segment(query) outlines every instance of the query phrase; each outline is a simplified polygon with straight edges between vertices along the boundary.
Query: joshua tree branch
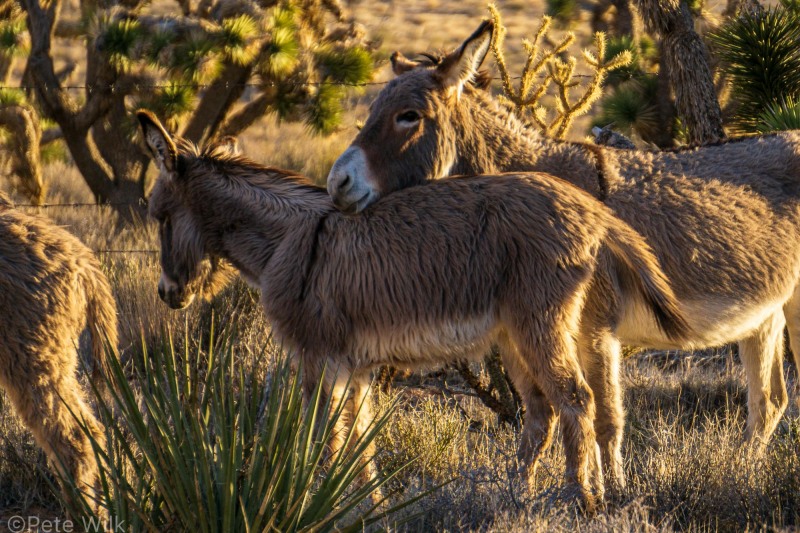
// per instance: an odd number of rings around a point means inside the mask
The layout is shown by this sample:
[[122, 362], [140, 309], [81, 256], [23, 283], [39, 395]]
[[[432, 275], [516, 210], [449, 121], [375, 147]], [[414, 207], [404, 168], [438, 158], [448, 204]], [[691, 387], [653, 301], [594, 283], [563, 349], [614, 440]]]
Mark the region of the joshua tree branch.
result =
[[40, 146], [45, 146], [49, 144], [58, 140], [63, 139], [64, 135], [60, 128], [55, 127], [53, 128], [49, 128], [43, 131], [40, 142]]
[[28, 60], [26, 71], [34, 79], [36, 87], [36, 93], [47, 114], [61, 124], [74, 122], [77, 107], [77, 103], [70, 98], [66, 92], [59, 90], [60, 85], [55, 72], [50, 50], [54, 24], [60, 5], [59, 0], [53, 0], [46, 9], [42, 8], [38, 0], [21, 0], [27, 15], [27, 25], [31, 38], [31, 50]]
[[228, 63], [223, 73], [205, 92], [200, 102], [191, 117], [183, 132], [183, 137], [197, 143], [210, 138], [214, 135], [233, 105], [237, 101], [244, 91], [244, 85], [250, 77], [252, 70], [252, 66], [242, 66]]
[[227, 120], [219, 130], [219, 136], [231, 135], [236, 136], [246, 129], [267, 112], [272, 101], [271, 95], [263, 91], [258, 97], [250, 102], [240, 109]]

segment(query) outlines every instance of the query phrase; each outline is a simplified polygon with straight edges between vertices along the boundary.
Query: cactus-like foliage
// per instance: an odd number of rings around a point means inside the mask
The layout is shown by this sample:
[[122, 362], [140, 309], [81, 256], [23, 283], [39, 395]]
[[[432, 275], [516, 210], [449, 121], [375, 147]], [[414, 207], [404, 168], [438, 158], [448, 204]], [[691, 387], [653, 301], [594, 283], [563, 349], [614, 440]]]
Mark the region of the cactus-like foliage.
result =
[[800, 130], [800, 101], [794, 101], [790, 100], [785, 102], [769, 106], [759, 117], [756, 127], [759, 132], [764, 133], [787, 130]]
[[[136, 130], [129, 115], [132, 106], [151, 109], [172, 129], [198, 144], [219, 136], [237, 134], [271, 111], [282, 120], [303, 120], [313, 132], [329, 133], [341, 122], [346, 87], [368, 81], [374, 68], [370, 48], [358, 26], [348, 18], [340, 4], [333, 0], [280, 0], [260, 3], [249, 0], [203, 0], [199, 3], [180, 2], [183, 16], [162, 15], [145, 0], [127, 0], [107, 8], [90, 0], [81, 0], [85, 18], [73, 36], [87, 42], [86, 94], [80, 96], [58, 88], [50, 52], [61, 0], [22, 0], [24, 11], [15, 23], [33, 21], [28, 31], [33, 44], [28, 71], [43, 115], [56, 121], [70, 141], [73, 159], [98, 199], [116, 202], [135, 201], [139, 198], [118, 197], [136, 191], [142, 197], [147, 189], [145, 168], [149, 162], [132, 138]], [[10, 22], [0, 22], [0, 60], [26, 43]]]
[[800, 14], [800, 10], [792, 10], [791, 6], [774, 8], [754, 13], [745, 13], [728, 21], [710, 36], [716, 51], [724, 62], [724, 70], [731, 76], [734, 92], [738, 98], [738, 106], [734, 126], [741, 131], [758, 131], [763, 126], [762, 117], [768, 115], [770, 109], [779, 109], [785, 101], [800, 101]]
[[[502, 100], [519, 114], [533, 121], [546, 135], [561, 139], [565, 138], [576, 117], [586, 113], [602, 94], [602, 85], [609, 72], [632, 63], [632, 54], [627, 49], [608, 59], [606, 53], [606, 36], [599, 32], [594, 36], [595, 54], [585, 49], [582, 55], [584, 63], [590, 68], [592, 73], [588, 83], [581, 84], [576, 76], [577, 59], [571, 56], [565, 60], [560, 57], [574, 41], [575, 37], [570, 31], [557, 45], [547, 48], [542, 45], [552, 24], [552, 18], [545, 16], [532, 39], [523, 42], [527, 57], [518, 86], [515, 90], [503, 51], [503, 44], [506, 32], [498, 8], [493, 4], [488, 7], [496, 29], [492, 36], [491, 49], [500, 71], [504, 92]], [[556, 93], [555, 110], [549, 110], [538, 103], [552, 85]], [[574, 98], [573, 93], [580, 94]]]
[[601, 112], [591, 120], [593, 125], [603, 127], [613, 123], [615, 129], [629, 135], [635, 133], [643, 139], [648, 141], [656, 135], [661, 127], [657, 107], [658, 81], [655, 75], [642, 75], [625, 82], [612, 89], [603, 99], [600, 106]]

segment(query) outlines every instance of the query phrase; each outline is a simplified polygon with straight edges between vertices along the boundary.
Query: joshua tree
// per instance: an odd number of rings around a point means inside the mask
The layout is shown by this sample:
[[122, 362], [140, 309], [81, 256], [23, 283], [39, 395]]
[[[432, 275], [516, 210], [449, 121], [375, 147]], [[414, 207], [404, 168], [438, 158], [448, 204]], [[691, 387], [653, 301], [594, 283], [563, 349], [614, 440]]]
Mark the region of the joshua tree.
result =
[[637, 0], [638, 7], [648, 31], [661, 35], [660, 82], [668, 82], [675, 97], [675, 110], [688, 132], [688, 141], [693, 144], [698, 144], [717, 141], [725, 138], [720, 107], [715, 91], [707, 47], [694, 29], [694, 21], [690, 10], [685, 0]]
[[[34, 87], [35, 101], [43, 116], [57, 122], [74, 161], [98, 201], [125, 204], [143, 198], [147, 192], [146, 172], [149, 160], [131, 140], [136, 130], [130, 118], [131, 107], [146, 107], [156, 112], [169, 126], [191, 140], [201, 142], [219, 135], [238, 134], [267, 112], [275, 112], [281, 119], [305, 121], [314, 131], [327, 132], [339, 124], [344, 85], [362, 83], [371, 75], [372, 61], [359, 28], [346, 19], [336, 0], [277, 0], [273, 1], [223, 0], [179, 1], [183, 16], [156, 16], [145, 0], [81, 0], [81, 23], [76, 26], [61, 23], [62, 0], [22, 0], [30, 43], [24, 82]], [[86, 42], [86, 87], [80, 96], [63, 89], [52, 55], [54, 36], [62, 31]]]

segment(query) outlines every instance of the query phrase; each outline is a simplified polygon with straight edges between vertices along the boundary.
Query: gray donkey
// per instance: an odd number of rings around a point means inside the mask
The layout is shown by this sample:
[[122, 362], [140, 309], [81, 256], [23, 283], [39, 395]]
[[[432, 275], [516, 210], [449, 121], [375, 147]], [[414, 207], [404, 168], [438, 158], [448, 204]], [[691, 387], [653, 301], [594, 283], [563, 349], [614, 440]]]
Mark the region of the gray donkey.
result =
[[95, 441], [102, 446], [106, 436], [87, 404], [76, 374], [78, 363], [78, 338], [86, 327], [90, 333], [94, 366], [93, 381], [102, 389], [105, 384], [100, 374], [106, 366], [107, 349], [117, 346], [117, 319], [115, 302], [108, 282], [92, 252], [70, 233], [41, 218], [27, 215], [13, 208], [11, 202], [0, 193], [0, 308], [5, 312], [0, 341], [0, 387], [5, 390], [16, 411], [50, 460], [63, 476], [70, 477], [91, 499], [98, 480], [97, 464], [90, 439], [80, 427], [79, 420], [84, 422]]
[[[162, 273], [158, 288], [160, 297], [172, 308], [186, 308], [198, 294], [210, 295], [228, 280], [231, 263], [252, 284], [261, 289], [261, 301], [276, 336], [302, 364], [305, 386], [312, 389], [319, 381], [336, 406], [354, 388], [352, 430], [361, 434], [371, 419], [368, 408], [369, 372], [380, 365], [429, 366], [483, 353], [492, 340], [504, 345], [503, 359], [522, 396], [541, 390], [562, 416], [568, 483], [590, 509], [603, 493], [600, 459], [593, 428], [594, 400], [580, 368], [574, 339], [579, 338], [579, 320], [584, 306], [594, 306], [591, 279], [597, 264], [614, 266], [626, 291], [630, 291], [671, 339], [685, 335], [685, 323], [675, 307], [673, 294], [646, 242], [592, 196], [552, 176], [532, 173], [444, 180], [397, 193], [363, 216], [351, 218], [336, 211], [325, 190], [290, 172], [261, 166], [218, 146], [199, 150], [193, 144], [173, 140], [151, 113], [140, 111], [138, 116], [147, 145], [161, 172], [150, 199], [149, 212], [159, 223]], [[330, 446], [334, 452], [342, 447], [347, 431], [342, 418]], [[530, 438], [521, 443], [522, 460], [537, 456]]]
[[[549, 172], [577, 185], [605, 203], [649, 241], [669, 278], [694, 334], [681, 342], [664, 335], [637, 299], [621, 291], [618, 274], [601, 266], [592, 284], [593, 296], [583, 312], [580, 357], [598, 405], [596, 429], [608, 477], [619, 486], [624, 486], [621, 451], [624, 416], [619, 379], [620, 343], [652, 348], [694, 349], [738, 341], [748, 381], [747, 438], [759, 444], [771, 436], [788, 403], [782, 370], [783, 330], [787, 322], [793, 350], [799, 364], [800, 360], [800, 131], [786, 132], [679, 151], [654, 153], [551, 140], [517, 119], [514, 114], [471, 84], [487, 52], [493, 28], [487, 21], [452, 54], [422, 62], [409, 61], [396, 53], [392, 59], [396, 77], [383, 89], [372, 104], [369, 117], [352, 144], [338, 159], [328, 176], [328, 191], [338, 208], [351, 213], [363, 211], [379, 198], [409, 186], [449, 175], [520, 171]], [[528, 412], [542, 428], [553, 428], [552, 410], [529, 405]], [[551, 429], [543, 432], [542, 441], [549, 442]]]

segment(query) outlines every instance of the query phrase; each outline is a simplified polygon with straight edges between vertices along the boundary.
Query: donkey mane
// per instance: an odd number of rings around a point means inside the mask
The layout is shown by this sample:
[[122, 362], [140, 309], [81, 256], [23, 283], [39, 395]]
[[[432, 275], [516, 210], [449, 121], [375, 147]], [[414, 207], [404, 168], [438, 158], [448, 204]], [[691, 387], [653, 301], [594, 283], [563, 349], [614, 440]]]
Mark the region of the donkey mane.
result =
[[244, 155], [232, 152], [224, 145], [212, 142], [201, 147], [185, 139], [175, 139], [179, 150], [179, 166], [184, 165], [180, 172], [188, 176], [225, 176], [233, 184], [237, 184], [251, 190], [257, 190], [273, 196], [277, 185], [285, 193], [295, 190], [300, 193], [310, 192], [328, 198], [326, 190], [315, 184], [308, 178], [293, 171], [261, 164], [252, 160]]

